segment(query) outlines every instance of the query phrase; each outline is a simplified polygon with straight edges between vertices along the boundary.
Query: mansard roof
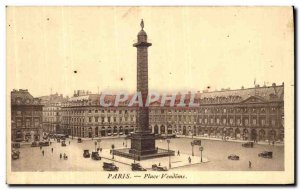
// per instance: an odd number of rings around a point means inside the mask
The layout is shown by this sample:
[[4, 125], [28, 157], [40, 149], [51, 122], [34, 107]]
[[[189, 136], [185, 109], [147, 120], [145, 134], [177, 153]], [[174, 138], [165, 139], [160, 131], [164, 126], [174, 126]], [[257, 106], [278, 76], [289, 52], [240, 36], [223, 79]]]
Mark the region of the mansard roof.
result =
[[21, 89], [17, 90], [13, 89], [15, 90], [11, 91], [11, 104], [14, 105], [41, 105], [41, 99], [37, 98], [35, 98], [29, 93], [27, 89]]

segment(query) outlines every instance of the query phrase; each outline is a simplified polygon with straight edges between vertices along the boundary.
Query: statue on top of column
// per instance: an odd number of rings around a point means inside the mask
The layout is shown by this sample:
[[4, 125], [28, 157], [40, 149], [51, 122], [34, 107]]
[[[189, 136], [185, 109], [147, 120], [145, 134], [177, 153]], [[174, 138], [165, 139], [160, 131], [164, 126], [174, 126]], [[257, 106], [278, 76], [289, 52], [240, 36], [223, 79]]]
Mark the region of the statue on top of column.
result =
[[142, 18], [140, 25], [143, 31], [144, 26], [144, 22]]

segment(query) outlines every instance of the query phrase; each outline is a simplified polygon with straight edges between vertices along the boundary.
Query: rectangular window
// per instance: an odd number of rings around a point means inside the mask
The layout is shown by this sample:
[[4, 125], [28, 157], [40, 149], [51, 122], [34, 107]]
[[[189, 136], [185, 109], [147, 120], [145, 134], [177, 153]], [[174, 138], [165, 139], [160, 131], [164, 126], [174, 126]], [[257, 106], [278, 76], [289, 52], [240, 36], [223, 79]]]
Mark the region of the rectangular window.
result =
[[23, 127], [22, 126], [22, 122], [21, 119], [17, 119], [16, 127], [17, 126], [19, 128]]
[[30, 128], [31, 123], [30, 120], [31, 119], [26, 119], [26, 123], [25, 124], [26, 128]]

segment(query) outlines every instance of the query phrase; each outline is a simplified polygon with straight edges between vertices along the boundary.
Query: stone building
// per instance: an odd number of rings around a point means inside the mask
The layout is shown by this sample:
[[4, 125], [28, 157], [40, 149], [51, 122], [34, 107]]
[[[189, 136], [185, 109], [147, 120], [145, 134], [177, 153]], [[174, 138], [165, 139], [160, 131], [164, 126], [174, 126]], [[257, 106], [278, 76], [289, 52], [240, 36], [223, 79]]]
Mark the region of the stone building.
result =
[[158, 107], [155, 109], [152, 108], [152, 113], [150, 113], [152, 132], [159, 134], [165, 134], [190, 135], [217, 138], [225, 138], [245, 140], [255, 140], [259, 141], [272, 140], [284, 140], [284, 85], [277, 86], [274, 84], [271, 86], [267, 86], [251, 88], [247, 89], [229, 90], [199, 93], [198, 96], [199, 108], [190, 108], [180, 109], [175, 107], [171, 108], [162, 108]]
[[39, 140], [42, 134], [42, 109], [43, 105], [41, 103], [41, 99], [35, 98], [26, 90], [21, 89], [19, 90], [15, 90], [11, 91], [11, 135], [12, 141], [18, 141], [16, 142], [26, 141], [30, 141]]
[[[134, 131], [136, 127], [135, 122], [136, 112], [134, 107], [121, 106], [117, 107], [100, 107], [100, 94], [88, 94], [87, 95], [77, 96], [72, 97], [66, 102], [62, 104], [62, 125], [64, 128], [65, 133], [71, 136], [82, 137], [87, 137], [91, 138], [96, 137], [107, 136], [126, 135]], [[113, 97], [107, 97], [108, 98], [115, 98]]]
[[67, 101], [68, 98], [67, 97], [63, 97], [63, 95], [61, 94], [55, 93], [57, 94], [52, 94], [48, 96], [43, 96], [39, 98], [42, 100], [42, 104], [44, 105], [43, 110], [43, 131], [44, 133], [57, 134], [63, 133], [63, 129], [61, 126], [61, 106], [63, 102]]
[[[202, 92], [197, 94], [196, 100], [200, 103], [200, 107], [172, 107], [168, 106], [160, 107], [160, 102], [151, 104], [149, 114], [149, 118], [150, 128], [153, 133], [163, 135], [174, 134], [186, 136], [198, 136], [211, 138], [266, 141], [265, 140], [284, 140], [284, 85], [278, 85], [274, 84], [271, 86], [257, 86], [253, 88], [232, 90], [227, 89], [225, 90], [209, 92]], [[126, 106], [126, 102], [122, 105], [118, 107], [100, 107], [100, 94], [88, 94], [86, 95], [73, 97], [62, 105], [62, 124], [67, 134], [79, 137], [95, 137], [124, 135], [136, 130], [136, 108]], [[113, 100], [114, 96], [109, 98]]]

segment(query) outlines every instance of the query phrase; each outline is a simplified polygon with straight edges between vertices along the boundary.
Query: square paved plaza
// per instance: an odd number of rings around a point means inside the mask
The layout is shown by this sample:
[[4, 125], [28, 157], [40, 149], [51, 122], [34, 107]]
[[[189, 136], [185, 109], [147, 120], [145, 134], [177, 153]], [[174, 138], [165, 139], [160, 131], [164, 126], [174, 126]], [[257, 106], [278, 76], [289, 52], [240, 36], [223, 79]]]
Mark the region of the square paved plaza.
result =
[[[207, 140], [202, 140], [203, 152], [203, 163], [200, 163], [200, 155], [199, 146], [194, 146], [194, 156], [192, 156], [192, 148], [191, 143], [193, 139], [189, 138], [171, 138], [170, 149], [176, 152], [175, 156], [171, 156], [171, 170], [210, 171], [284, 171], [284, 146], [260, 145], [255, 144], [254, 148], [243, 148], [239, 142], [230, 142]], [[111, 145], [115, 144], [115, 149], [122, 148], [130, 147], [130, 141], [123, 138], [108, 138], [106, 139], [101, 139], [101, 143], [95, 147], [95, 140], [85, 140], [81, 143], [77, 143], [77, 139], [66, 139], [67, 147], [62, 147], [60, 143], [54, 142], [48, 147], [42, 147], [45, 153], [44, 157], [39, 147], [30, 147], [30, 145], [21, 145], [20, 152], [20, 159], [16, 160], [12, 160], [12, 171], [102, 171], [103, 162], [114, 162], [120, 168], [119, 171], [131, 171], [130, 165], [134, 160], [116, 156], [112, 159], [110, 152]], [[164, 157], [147, 160], [137, 161], [145, 168], [150, 169], [152, 164], [160, 164], [168, 168], [169, 164], [169, 157]], [[102, 152], [99, 152], [103, 159], [99, 161], [92, 160], [91, 158], [83, 158], [83, 150], [88, 148], [91, 152], [100, 147], [102, 148]], [[263, 151], [273, 151], [273, 159], [258, 158], [258, 154]], [[166, 140], [156, 140], [156, 146], [160, 148], [167, 149], [167, 144]], [[231, 154], [235, 154], [240, 156], [240, 161], [233, 161], [226, 158]], [[60, 153], [68, 155], [68, 160], [64, 160], [59, 157]], [[248, 168], [248, 161], [252, 161], [252, 167]], [[191, 165], [188, 161], [188, 157], [191, 157]], [[177, 156], [178, 149], [180, 152], [180, 156]], [[50, 151], [53, 147], [53, 153]]]

